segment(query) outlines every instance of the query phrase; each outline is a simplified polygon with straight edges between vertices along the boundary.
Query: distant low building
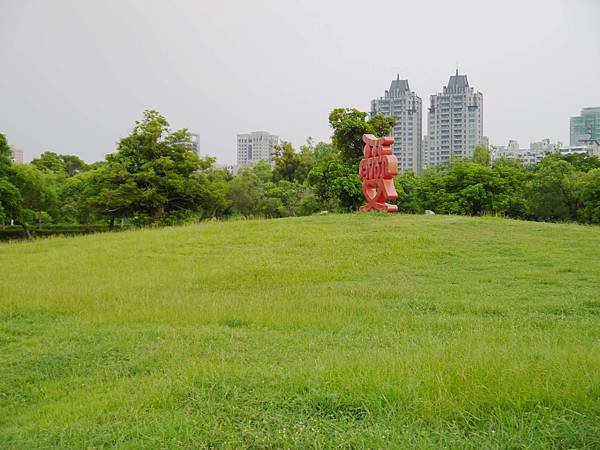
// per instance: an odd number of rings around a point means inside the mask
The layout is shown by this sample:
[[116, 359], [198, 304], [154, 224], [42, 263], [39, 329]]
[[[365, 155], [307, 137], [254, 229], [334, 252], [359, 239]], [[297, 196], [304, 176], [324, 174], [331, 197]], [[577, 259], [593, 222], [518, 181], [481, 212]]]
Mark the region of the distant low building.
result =
[[271, 134], [265, 131], [258, 131], [249, 133], [237, 135], [237, 166], [251, 165], [261, 161], [271, 162], [274, 147], [279, 144], [279, 137]]
[[584, 145], [566, 146], [562, 147], [558, 150], [561, 155], [576, 154], [588, 154], [594, 156], [600, 157], [600, 145], [596, 144], [597, 143], [593, 143], [588, 145]]
[[559, 142], [551, 144], [550, 139], [544, 139], [541, 141], [531, 143], [529, 149], [521, 149], [517, 141], [515, 140], [509, 140], [508, 146], [490, 146], [492, 160], [496, 160], [500, 158], [507, 158], [518, 159], [523, 165], [532, 165], [540, 163], [547, 154], [559, 152], [557, 151], [563, 144]]
[[24, 160], [24, 151], [19, 149], [17, 149], [11, 146], [10, 150], [11, 152], [11, 159], [14, 164], [23, 164]]
[[538, 142], [532, 142], [530, 145], [530, 150], [538, 152], [543, 152], [546, 154], [556, 152], [564, 145], [559, 141], [555, 143], [551, 143], [550, 139], [546, 138]]

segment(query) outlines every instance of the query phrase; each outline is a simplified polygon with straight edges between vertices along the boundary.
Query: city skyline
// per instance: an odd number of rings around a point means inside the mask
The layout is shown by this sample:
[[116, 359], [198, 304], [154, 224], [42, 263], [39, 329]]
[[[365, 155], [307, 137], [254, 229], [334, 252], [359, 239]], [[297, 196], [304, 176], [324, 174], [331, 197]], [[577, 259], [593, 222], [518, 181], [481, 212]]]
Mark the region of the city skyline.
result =
[[[361, 2], [258, 2], [251, 5], [230, 0], [218, 5], [180, 1], [170, 9], [160, 2], [116, 1], [82, 3], [30, 1], [26, 3], [8, 0], [0, 5], [0, 57], [5, 68], [0, 83], [0, 128], [13, 146], [25, 150], [28, 161], [45, 150], [77, 154], [90, 163], [115, 150], [117, 141], [128, 134], [145, 109], [156, 109], [166, 116], [174, 129], [186, 128], [202, 135], [202, 154], [212, 154], [223, 164], [236, 161], [236, 135], [247, 130], [266, 129], [299, 147], [310, 135], [317, 140], [330, 140], [327, 115], [335, 107], [352, 107], [368, 112], [370, 103], [398, 72], [411, 83], [411, 89], [424, 99], [437, 92], [457, 66], [485, 96], [485, 133], [493, 143], [537, 141], [546, 138], [569, 143], [569, 119], [585, 108], [600, 105], [597, 75], [600, 71], [600, 31], [594, 25], [600, 5], [592, 1], [565, 2], [557, 0], [524, 2], [508, 1], [496, 6], [463, 0], [451, 3], [426, 1], [414, 6], [385, 1], [374, 2], [370, 8], [387, 14], [368, 13]], [[364, 30], [370, 17], [378, 19], [380, 33], [376, 44]], [[490, 27], [490, 18], [516, 31], [511, 33]], [[447, 51], [439, 45], [446, 38], [462, 43]], [[403, 46], [397, 57], [388, 56], [397, 45]], [[396, 26], [397, 17], [405, 17], [402, 27]]]

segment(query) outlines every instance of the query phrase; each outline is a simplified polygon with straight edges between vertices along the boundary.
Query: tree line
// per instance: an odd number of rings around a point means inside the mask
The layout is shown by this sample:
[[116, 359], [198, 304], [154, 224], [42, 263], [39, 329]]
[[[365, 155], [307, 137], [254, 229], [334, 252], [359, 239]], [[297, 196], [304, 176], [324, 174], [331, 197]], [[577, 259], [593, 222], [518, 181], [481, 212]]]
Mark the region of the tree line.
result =
[[[311, 139], [297, 150], [287, 141], [275, 148], [272, 164], [264, 162], [240, 170], [235, 175], [226, 169], [216, 167], [213, 157], [200, 158], [190, 150], [191, 139], [187, 130], [172, 131], [166, 119], [155, 110], [144, 111], [143, 119], [135, 124], [131, 133], [119, 141], [116, 151], [99, 162], [87, 164], [75, 155], [62, 155], [48, 151], [28, 164], [11, 164], [10, 149], [4, 136], [0, 134], [0, 224], [18, 224], [28, 236], [31, 229], [60, 224], [79, 226], [126, 226], [165, 225], [237, 215], [249, 217], [279, 217], [314, 214], [320, 211], [345, 212], [355, 211], [364, 201], [358, 176], [358, 165], [362, 155], [364, 133], [380, 136], [389, 135], [394, 124], [394, 118], [379, 116], [369, 118], [366, 113], [353, 109], [338, 108], [332, 111], [328, 119], [333, 132], [331, 142], [314, 143]], [[488, 148], [481, 146], [476, 149], [472, 159], [453, 160], [449, 163], [427, 168], [421, 177], [407, 170], [396, 178], [399, 212], [422, 213], [426, 210], [444, 214], [495, 215], [531, 220], [600, 223], [600, 159], [586, 154], [549, 155], [537, 166], [524, 166], [517, 160], [506, 158], [490, 162]]]

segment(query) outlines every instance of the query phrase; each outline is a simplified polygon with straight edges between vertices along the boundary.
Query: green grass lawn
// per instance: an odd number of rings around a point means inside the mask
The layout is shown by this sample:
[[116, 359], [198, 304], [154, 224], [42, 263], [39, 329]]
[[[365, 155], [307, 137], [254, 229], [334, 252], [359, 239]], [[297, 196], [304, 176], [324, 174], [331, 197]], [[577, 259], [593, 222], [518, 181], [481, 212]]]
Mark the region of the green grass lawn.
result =
[[332, 448], [600, 448], [600, 227], [523, 222], [493, 218], [352, 214], [272, 220], [217, 222], [194, 226], [0, 244], [0, 448]]

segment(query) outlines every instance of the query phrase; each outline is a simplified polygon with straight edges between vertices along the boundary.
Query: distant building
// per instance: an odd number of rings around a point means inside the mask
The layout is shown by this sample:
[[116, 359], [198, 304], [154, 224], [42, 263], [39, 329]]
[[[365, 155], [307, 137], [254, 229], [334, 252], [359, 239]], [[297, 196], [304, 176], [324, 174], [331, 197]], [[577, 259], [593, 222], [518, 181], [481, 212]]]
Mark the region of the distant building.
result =
[[530, 150], [538, 152], [542, 152], [546, 154], [556, 152], [564, 145], [559, 141], [555, 143], [551, 143], [550, 139], [546, 138], [538, 142], [534, 142], [530, 143]]
[[422, 145], [421, 141], [422, 131], [422, 99], [410, 90], [408, 80], [401, 80], [397, 74], [397, 80], [392, 80], [389, 90], [385, 91], [384, 96], [371, 101], [371, 116], [380, 115], [393, 117], [397, 120], [392, 133], [394, 140], [392, 151], [398, 159], [400, 170], [412, 169], [415, 173], [420, 174], [422, 166]]
[[595, 144], [600, 146], [600, 107], [591, 107], [589, 108], [583, 108], [580, 115], [570, 118], [570, 146], [575, 146], [588, 144], [589, 145]]
[[428, 114], [428, 158], [425, 165], [433, 165], [447, 162], [454, 158], [472, 158], [475, 147], [484, 142], [483, 129], [483, 96], [481, 92], [476, 92], [469, 85], [466, 75], [459, 75], [457, 70], [455, 75], [451, 76], [447, 86], [443, 86], [443, 92], [430, 96], [430, 106]]
[[11, 146], [10, 148], [11, 154], [11, 159], [14, 164], [23, 164], [24, 160], [24, 151], [19, 149], [17, 149]]
[[531, 143], [529, 149], [520, 149], [517, 140], [509, 140], [508, 146], [491, 146], [491, 159], [496, 160], [502, 157], [516, 159], [520, 160], [523, 165], [534, 165], [540, 163], [545, 156], [551, 153], [556, 153], [563, 144], [559, 142], [551, 144], [550, 139], [544, 139], [540, 141]]
[[200, 135], [195, 133], [187, 132], [190, 136], [190, 140], [180, 141], [178, 142], [179, 144], [189, 148], [195, 155], [200, 156]]
[[260, 161], [271, 161], [273, 151], [273, 147], [279, 143], [279, 137], [264, 131], [258, 131], [250, 133], [237, 135], [237, 165], [245, 165], [254, 164]]
[[558, 150], [561, 155], [576, 154], [582, 154], [586, 153], [592, 156], [600, 157], [600, 145], [596, 144], [597, 143], [593, 143], [588, 145], [566, 146], [559, 148]]
[[508, 144], [506, 148], [508, 152], [518, 152], [520, 149], [518, 142], [515, 140], [509, 140]]
[[196, 133], [190, 133], [191, 139], [191, 146], [190, 146], [193, 153], [194, 153], [198, 156], [200, 156], [200, 135]]

